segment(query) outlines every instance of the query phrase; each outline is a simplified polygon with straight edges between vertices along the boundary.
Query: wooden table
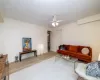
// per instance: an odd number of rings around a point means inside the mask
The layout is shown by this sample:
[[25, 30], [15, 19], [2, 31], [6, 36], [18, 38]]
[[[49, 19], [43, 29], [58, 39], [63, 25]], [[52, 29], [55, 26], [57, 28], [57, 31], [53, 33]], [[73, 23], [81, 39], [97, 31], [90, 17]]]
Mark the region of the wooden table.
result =
[[6, 77], [8, 76], [8, 79], [9, 80], [9, 64], [6, 63], [8, 55], [7, 57], [7, 55], [3, 55], [3, 58], [0, 58], [0, 80], [4, 79], [5, 80], [7, 79]]
[[30, 50], [32, 51], [23, 52], [19, 52], [19, 59], [21, 63], [22, 59], [22, 55], [32, 53], [34, 53], [34, 56], [38, 57], [37, 56], [37, 50]]

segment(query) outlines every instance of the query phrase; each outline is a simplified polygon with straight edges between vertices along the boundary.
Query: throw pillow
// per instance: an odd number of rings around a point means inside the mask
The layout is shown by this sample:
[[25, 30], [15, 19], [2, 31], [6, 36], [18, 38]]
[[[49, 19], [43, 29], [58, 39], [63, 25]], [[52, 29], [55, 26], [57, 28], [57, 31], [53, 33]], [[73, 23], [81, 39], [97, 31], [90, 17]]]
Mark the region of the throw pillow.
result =
[[97, 62], [92, 62], [88, 64], [87, 65], [86, 70], [86, 74], [90, 76], [100, 78], [100, 61], [95, 61]]
[[62, 46], [60, 46], [60, 50], [65, 50], [65, 48], [62, 44]]
[[89, 54], [89, 49], [88, 48], [84, 48], [80, 51], [84, 54]]

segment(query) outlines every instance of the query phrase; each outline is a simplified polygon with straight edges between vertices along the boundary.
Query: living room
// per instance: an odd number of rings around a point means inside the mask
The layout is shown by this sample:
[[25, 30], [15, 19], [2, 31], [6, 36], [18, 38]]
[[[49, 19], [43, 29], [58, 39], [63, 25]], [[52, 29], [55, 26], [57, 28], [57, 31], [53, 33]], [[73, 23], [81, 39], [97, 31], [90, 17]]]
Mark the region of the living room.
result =
[[[99, 29], [100, 21], [96, 20], [98, 21], [93, 21], [92, 23], [92, 20], [98, 19], [100, 16], [100, 14], [96, 14], [98, 15], [88, 16], [90, 17], [86, 17], [83, 19], [79, 19], [81, 20], [71, 23], [70, 23], [58, 28], [56, 28], [52, 31], [54, 31], [54, 36], [52, 36], [54, 40], [51, 41], [54, 41], [52, 45], [52, 51], [56, 51], [58, 47], [60, 44], [64, 44], [69, 43], [66, 45], [70, 44], [69, 45], [73, 44], [71, 45], [83, 45], [92, 47], [93, 60], [97, 60], [100, 50], [99, 47], [100, 47], [99, 42], [100, 38], [99, 37], [100, 31], [99, 33], [100, 27]], [[60, 32], [62, 34], [57, 34]], [[59, 36], [57, 38], [57, 35], [61, 35]], [[89, 23], [86, 21], [90, 21]], [[77, 23], [80, 22], [80, 24]], [[87, 23], [84, 23], [85, 22]], [[56, 45], [58, 46], [55, 46]]]
[[[78, 61], [83, 62], [81, 63], [87, 64], [98, 61], [99, 60], [100, 48], [99, 50], [100, 44], [100, 37], [99, 39], [100, 31], [100, 1], [98, 0], [74, 0], [69, 0], [71, 1], [65, 0], [58, 0], [60, 1], [54, 0], [47, 0], [49, 1], [43, 0], [39, 1], [39, 0], [35, 1], [35, 0], [26, 1], [14, 0], [16, 1], [8, 0], [1, 0], [0, 3], [0, 57], [7, 54], [8, 60], [6, 63], [8, 62], [10, 67], [8, 71], [9, 77], [9, 79], [14, 80], [18, 80], [16, 79], [23, 80], [21, 79], [28, 80], [39, 80], [43, 79], [50, 80], [67, 80], [65, 79], [72, 80], [86, 80], [84, 79], [91, 80], [100, 80], [100, 79], [96, 78], [88, 78], [78, 74], [81, 74], [79, 73], [74, 71], [74, 67], [73, 66], [76, 62], [79, 63]], [[57, 49], [58, 51], [60, 45], [64, 45], [83, 46], [88, 51], [86, 46], [90, 47], [92, 49], [91, 53], [92, 55], [90, 60], [88, 63], [84, 63], [85, 60], [81, 61], [81, 60], [75, 58], [74, 64], [68, 60], [74, 57], [67, 54], [61, 54], [64, 52], [57, 52]], [[22, 62], [20, 59], [20, 54], [23, 55], [21, 54], [25, 53], [22, 57]], [[48, 31], [50, 31], [50, 35], [48, 38]], [[26, 49], [25, 49], [28, 45], [29, 47], [30, 48]], [[26, 42], [22, 40], [25, 38]], [[49, 52], [48, 50], [48, 46], [50, 50]], [[61, 68], [65, 68], [62, 71]], [[4, 75], [4, 79], [6, 80], [7, 78], [6, 79]], [[77, 78], [80, 76], [82, 78]], [[30, 42], [27, 41], [30, 39]], [[35, 57], [32, 53], [34, 53]], [[64, 50], [64, 47], [63, 49], [60, 50]], [[2, 80], [1, 77], [0, 80]], [[50, 41], [47, 40], [49, 39]], [[24, 51], [27, 50], [29, 51]], [[67, 70], [68, 72], [65, 71]], [[49, 75], [47, 74], [50, 73]]]

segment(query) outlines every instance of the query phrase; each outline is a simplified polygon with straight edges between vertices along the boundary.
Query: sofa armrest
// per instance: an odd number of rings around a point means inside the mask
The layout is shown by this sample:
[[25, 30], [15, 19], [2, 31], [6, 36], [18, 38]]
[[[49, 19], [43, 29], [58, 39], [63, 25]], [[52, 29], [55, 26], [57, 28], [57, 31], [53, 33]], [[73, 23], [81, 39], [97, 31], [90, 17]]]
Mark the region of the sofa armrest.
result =
[[89, 48], [90, 50], [89, 56], [93, 57], [92, 56], [92, 48]]
[[61, 46], [62, 45], [58, 46], [59, 51], [61, 47]]

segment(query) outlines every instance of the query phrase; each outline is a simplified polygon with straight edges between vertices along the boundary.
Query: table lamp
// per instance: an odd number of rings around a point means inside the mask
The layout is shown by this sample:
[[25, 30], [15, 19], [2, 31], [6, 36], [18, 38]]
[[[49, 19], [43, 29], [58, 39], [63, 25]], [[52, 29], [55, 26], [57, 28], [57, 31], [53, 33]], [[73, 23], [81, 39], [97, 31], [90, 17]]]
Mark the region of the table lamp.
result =
[[100, 55], [99, 53], [98, 60], [99, 62], [100, 60]]

